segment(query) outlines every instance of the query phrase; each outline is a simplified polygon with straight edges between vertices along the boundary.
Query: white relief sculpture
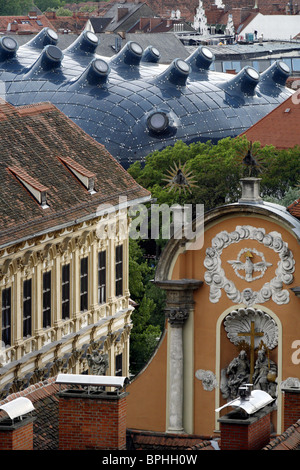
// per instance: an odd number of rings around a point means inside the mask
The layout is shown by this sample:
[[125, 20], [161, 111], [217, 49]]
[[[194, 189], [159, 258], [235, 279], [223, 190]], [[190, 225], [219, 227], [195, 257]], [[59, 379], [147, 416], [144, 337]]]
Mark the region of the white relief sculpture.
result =
[[203, 389], [207, 391], [211, 391], [217, 388], [217, 380], [215, 375], [212, 371], [208, 370], [198, 369], [195, 373], [196, 378], [202, 381]]
[[[253, 248], [252, 249], [246, 248], [242, 249], [238, 255], [237, 260], [228, 260], [227, 262], [232, 266], [234, 270], [236, 275], [242, 279], [244, 279], [249, 282], [261, 278], [265, 273], [268, 267], [272, 266], [272, 263], [268, 263], [265, 259], [263, 253], [259, 252]], [[263, 260], [258, 262], [253, 263], [251, 259], [253, 256], [253, 252]], [[246, 261], [244, 262], [241, 261], [241, 257], [244, 253], [246, 257]], [[245, 271], [245, 277], [239, 273], [239, 270]], [[257, 276], [254, 275], [255, 272], [260, 272], [261, 274]]]
[[241, 342], [245, 342], [250, 345], [251, 340], [250, 336], [243, 336], [242, 332], [249, 332], [251, 329], [251, 323], [254, 322], [255, 326], [255, 330], [261, 333], [254, 338], [254, 348], [257, 349], [261, 341], [262, 341], [266, 347], [270, 350], [274, 349], [278, 344], [278, 328], [274, 319], [269, 315], [261, 310], [249, 307], [247, 308], [240, 308], [231, 312], [231, 313], [227, 315], [224, 321], [224, 325], [227, 336], [232, 343], [238, 346]]
[[[266, 234], [265, 229], [246, 225], [244, 226], [237, 226], [233, 232], [222, 231], [213, 238], [211, 247], [207, 248], [204, 263], [206, 270], [204, 277], [206, 284], [210, 286], [210, 300], [213, 304], [218, 302], [224, 290], [228, 298], [235, 303], [243, 303], [248, 306], [258, 303], [264, 303], [271, 299], [279, 305], [289, 303], [289, 291], [282, 286], [292, 284], [294, 278], [293, 274], [295, 269], [295, 261], [287, 243], [283, 241], [280, 233], [274, 231]], [[254, 291], [250, 288], [245, 288], [241, 293], [236, 287], [232, 280], [228, 280], [222, 267], [221, 256], [224, 249], [234, 243], [238, 243], [243, 240], [254, 240], [271, 249], [278, 254], [279, 259], [275, 273], [275, 277], [271, 281], [264, 284], [259, 291]], [[263, 258], [266, 270], [271, 263], [266, 264]], [[247, 280], [250, 280], [250, 268]], [[253, 248], [248, 250], [254, 252]]]

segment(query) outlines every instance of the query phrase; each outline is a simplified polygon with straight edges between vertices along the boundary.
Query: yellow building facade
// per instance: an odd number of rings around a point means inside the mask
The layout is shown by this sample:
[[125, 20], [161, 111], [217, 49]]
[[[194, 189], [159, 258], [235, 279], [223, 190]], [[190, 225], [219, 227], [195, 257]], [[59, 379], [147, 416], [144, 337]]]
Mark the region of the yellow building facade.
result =
[[[20, 159], [16, 168], [17, 155], [3, 149], [3, 194], [7, 194], [6, 199], [1, 199], [2, 225], [0, 232], [0, 302], [2, 345], [0, 353], [0, 395], [4, 397], [29, 385], [60, 373], [92, 373], [104, 362], [103, 374], [128, 376], [129, 372], [129, 342], [132, 307], [130, 300], [128, 281], [128, 206], [149, 199], [149, 193], [139, 186], [103, 148], [83, 133], [52, 105], [24, 108], [18, 111], [3, 103], [1, 107], [6, 120], [12, 119], [18, 132], [18, 126], [26, 129], [45, 124], [45, 154], [34, 154], [28, 159]], [[65, 153], [67, 166], [57, 156], [57, 147], [52, 151], [49, 125], [55, 140], [56, 129], [50, 124], [54, 117], [58, 121], [62, 149]], [[47, 157], [47, 172], [42, 174], [38, 170]], [[84, 140], [84, 158], [77, 143]], [[39, 139], [43, 139], [43, 133], [39, 132]], [[9, 137], [14, 140], [14, 133]], [[63, 181], [59, 187], [60, 177]]]

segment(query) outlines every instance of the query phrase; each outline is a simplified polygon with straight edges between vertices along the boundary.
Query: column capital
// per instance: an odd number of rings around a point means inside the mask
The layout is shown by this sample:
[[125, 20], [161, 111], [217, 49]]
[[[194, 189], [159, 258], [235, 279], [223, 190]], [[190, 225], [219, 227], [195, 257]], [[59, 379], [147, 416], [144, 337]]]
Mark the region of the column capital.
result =
[[182, 326], [189, 316], [189, 312], [192, 310], [194, 305], [193, 292], [203, 285], [203, 281], [192, 279], [181, 279], [179, 280], [171, 280], [155, 281], [155, 284], [166, 292], [166, 309], [165, 307], [166, 316], [169, 320], [171, 326]]

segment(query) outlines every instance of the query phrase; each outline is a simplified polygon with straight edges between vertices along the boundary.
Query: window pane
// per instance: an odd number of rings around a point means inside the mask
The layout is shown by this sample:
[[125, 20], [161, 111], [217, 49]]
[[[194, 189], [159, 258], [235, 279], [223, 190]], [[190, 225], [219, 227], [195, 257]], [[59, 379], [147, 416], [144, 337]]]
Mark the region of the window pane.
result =
[[62, 270], [62, 319], [65, 319], [70, 317], [70, 266], [68, 263], [67, 265], [63, 265]]
[[51, 326], [51, 271], [50, 271], [43, 274], [43, 327], [45, 328], [49, 326]]
[[116, 296], [120, 296], [123, 295], [123, 246], [121, 245], [116, 247], [116, 263], [115, 268], [116, 288]]
[[87, 310], [88, 308], [88, 258], [87, 257], [81, 259], [81, 263], [80, 284], [80, 307], [81, 311]]
[[106, 301], [106, 251], [105, 251], [98, 253], [98, 302], [99, 304], [107, 302]]
[[25, 337], [32, 334], [32, 293], [31, 295], [32, 284], [31, 279], [29, 280], [25, 280], [23, 283], [23, 336]]
[[11, 288], [7, 288], [2, 290], [2, 342], [6, 345], [11, 345]]

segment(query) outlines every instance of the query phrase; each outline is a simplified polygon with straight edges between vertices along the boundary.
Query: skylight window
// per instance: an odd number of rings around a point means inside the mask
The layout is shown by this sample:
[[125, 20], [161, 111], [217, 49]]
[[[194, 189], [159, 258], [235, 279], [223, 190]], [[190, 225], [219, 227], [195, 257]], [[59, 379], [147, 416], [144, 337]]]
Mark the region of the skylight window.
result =
[[18, 167], [8, 167], [9, 170], [17, 179], [31, 194], [41, 206], [44, 209], [48, 208], [47, 199], [47, 194], [48, 188], [29, 175], [26, 171]]

